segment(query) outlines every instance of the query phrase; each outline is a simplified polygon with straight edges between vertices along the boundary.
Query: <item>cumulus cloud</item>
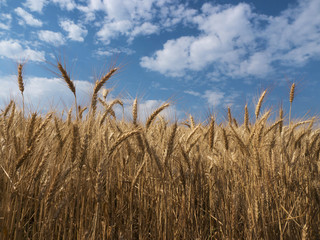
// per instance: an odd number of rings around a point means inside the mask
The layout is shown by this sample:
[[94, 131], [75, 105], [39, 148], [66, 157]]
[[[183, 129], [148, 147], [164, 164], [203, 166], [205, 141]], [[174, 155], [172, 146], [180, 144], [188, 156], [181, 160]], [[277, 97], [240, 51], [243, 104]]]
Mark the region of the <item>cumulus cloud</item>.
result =
[[320, 2], [316, 0], [300, 0], [297, 5], [290, 8], [276, 16], [267, 16], [254, 13], [250, 5], [243, 3], [235, 5], [213, 5], [209, 3], [204, 3], [200, 14], [190, 14], [184, 19], [198, 30], [199, 34], [191, 36], [185, 36], [169, 40], [164, 44], [162, 49], [158, 50], [151, 56], [145, 56], [141, 58], [140, 65], [145, 68], [170, 76], [184, 76], [190, 71], [201, 71], [207, 68], [213, 69], [213, 76], [227, 76], [232, 78], [252, 76], [257, 77], [264, 77], [276, 69], [277, 65], [292, 66], [303, 65], [311, 59], [320, 57], [320, 34], [319, 30], [320, 26]]
[[42, 30], [38, 32], [38, 36], [40, 40], [44, 41], [51, 44], [55, 46], [59, 46], [65, 44], [65, 40], [63, 36], [60, 32], [55, 32], [47, 30]]
[[31, 11], [42, 12], [43, 7], [46, 5], [47, 1], [48, 0], [26, 0], [25, 4], [23, 4], [31, 10]]
[[0, 14], [0, 29], [9, 30], [11, 28], [11, 24], [12, 18], [10, 14]]
[[61, 28], [67, 32], [68, 32], [68, 38], [74, 41], [76, 41], [83, 42], [88, 32], [86, 28], [80, 24], [76, 24], [71, 20], [65, 19], [67, 20], [64, 20], [60, 21], [60, 24]]
[[196, 39], [193, 37], [182, 37], [175, 40], [171, 40], [167, 41], [164, 45], [163, 50], [156, 51], [152, 57], [143, 57], [140, 62], [141, 66], [161, 73], [167, 75], [175, 76], [176, 77], [184, 75], [186, 70], [191, 66], [190, 61], [190, 50], [191, 44]]
[[0, 57], [5, 57], [11, 59], [17, 60], [26, 59], [32, 61], [37, 61], [35, 62], [43, 61], [45, 58], [45, 53], [42, 51], [38, 51], [30, 49], [28, 46], [23, 46], [20, 42], [16, 40], [11, 39], [9, 40], [4, 40], [0, 41]]
[[15, 12], [20, 18], [19, 24], [21, 25], [25, 24], [36, 27], [41, 27], [43, 25], [42, 21], [35, 18], [29, 13], [20, 7], [19, 7], [14, 10]]

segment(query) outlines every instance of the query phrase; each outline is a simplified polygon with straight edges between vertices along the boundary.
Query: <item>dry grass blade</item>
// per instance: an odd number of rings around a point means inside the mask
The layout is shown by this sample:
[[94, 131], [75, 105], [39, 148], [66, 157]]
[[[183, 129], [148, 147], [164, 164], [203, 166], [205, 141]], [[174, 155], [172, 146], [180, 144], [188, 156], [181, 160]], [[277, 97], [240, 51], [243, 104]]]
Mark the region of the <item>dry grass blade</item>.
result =
[[170, 104], [168, 103], [166, 103], [164, 104], [154, 111], [148, 118], [146, 122], [146, 129], [148, 130], [153, 121], [158, 114], [166, 108], [170, 106]]

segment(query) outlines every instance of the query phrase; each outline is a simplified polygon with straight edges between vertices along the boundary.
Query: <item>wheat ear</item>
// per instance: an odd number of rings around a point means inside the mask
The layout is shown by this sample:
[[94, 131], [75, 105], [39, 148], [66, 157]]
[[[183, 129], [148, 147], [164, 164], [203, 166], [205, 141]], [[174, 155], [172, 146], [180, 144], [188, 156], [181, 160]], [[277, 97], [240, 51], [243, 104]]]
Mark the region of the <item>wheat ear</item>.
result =
[[155, 118], [158, 114], [170, 105], [169, 103], [166, 103], [164, 104], [154, 111], [148, 118], [146, 122], [146, 128], [148, 131], [148, 129]]
[[246, 130], [249, 131], [249, 116], [247, 104], [246, 103], [245, 108], [244, 121], [244, 125]]
[[292, 103], [294, 99], [295, 88], [295, 84], [294, 82], [291, 86], [290, 93], [290, 95], [289, 99], [290, 103], [289, 118], [289, 126], [291, 123], [291, 117]]
[[266, 89], [261, 95], [258, 101], [255, 111], [256, 119], [258, 119], [260, 112], [262, 104], [263, 101], [266, 94]]
[[232, 119], [231, 108], [230, 107], [226, 108], [228, 109], [228, 121], [229, 125], [232, 125]]
[[91, 110], [93, 115], [95, 114], [96, 108], [97, 103], [98, 93], [103, 86], [107, 81], [117, 70], [117, 68], [113, 68], [104, 76], [101, 79], [96, 81], [92, 97], [91, 102]]
[[23, 116], [24, 114], [24, 85], [22, 73], [23, 68], [23, 64], [19, 63], [18, 68], [18, 81], [19, 89], [21, 93], [22, 97], [23, 111]]
[[136, 97], [133, 103], [132, 111], [133, 119], [133, 123], [136, 127], [137, 123], [137, 113], [138, 109], [136, 108], [138, 108], [137, 104], [138, 106], [137, 102], [137, 98]]
[[213, 115], [211, 118], [209, 130], [209, 142], [210, 150], [213, 150], [214, 140], [214, 127], [215, 123]]
[[75, 86], [73, 82], [70, 78], [66, 70], [59, 61], [58, 64], [57, 62], [58, 68], [61, 74], [62, 79], [65, 81], [69, 89], [70, 89], [74, 96], [75, 100], [75, 105], [77, 118], [78, 120], [78, 108], [77, 103], [76, 90]]

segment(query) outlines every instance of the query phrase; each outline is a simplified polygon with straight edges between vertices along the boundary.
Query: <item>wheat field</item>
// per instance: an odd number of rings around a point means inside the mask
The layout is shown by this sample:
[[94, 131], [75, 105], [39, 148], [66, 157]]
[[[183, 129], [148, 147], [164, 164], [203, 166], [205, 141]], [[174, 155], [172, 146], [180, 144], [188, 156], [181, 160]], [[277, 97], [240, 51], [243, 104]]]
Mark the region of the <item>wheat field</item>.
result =
[[[291, 120], [291, 109], [294, 98], [294, 84], [290, 93], [290, 118], [285, 120], [283, 108], [277, 114], [268, 110], [260, 112], [267, 91], [262, 92], [254, 113], [255, 119], [249, 119], [248, 107], [244, 106], [244, 119], [234, 119], [230, 107], [226, 122], [218, 124], [213, 114], [203, 123], [195, 122], [192, 116], [182, 122], [170, 122], [159, 114], [171, 105], [168, 101], [152, 113], [145, 122], [139, 121], [139, 100], [135, 98], [132, 108], [132, 121], [116, 119], [114, 105], [124, 106], [122, 100], [118, 99], [108, 102], [103, 87], [118, 69], [112, 67], [109, 72], [95, 83], [91, 100], [87, 107], [78, 106], [75, 86], [63, 65], [58, 62], [57, 67], [61, 77], [74, 96], [74, 105], [65, 119], [58, 111], [50, 111], [45, 115], [34, 112], [26, 112], [24, 106], [18, 106], [14, 100], [0, 112], [0, 239], [202, 239], [320, 239], [320, 176], [319, 172], [320, 134], [316, 117], [299, 121]], [[21, 70], [23, 66], [18, 66], [18, 85], [23, 98], [24, 86]]]

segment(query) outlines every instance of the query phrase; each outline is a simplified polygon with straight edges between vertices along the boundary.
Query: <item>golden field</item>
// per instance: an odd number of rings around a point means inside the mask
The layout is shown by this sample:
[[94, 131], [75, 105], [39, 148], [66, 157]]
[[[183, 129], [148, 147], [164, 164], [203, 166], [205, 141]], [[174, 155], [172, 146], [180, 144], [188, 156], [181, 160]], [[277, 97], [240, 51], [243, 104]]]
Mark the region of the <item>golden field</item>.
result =
[[[123, 105], [121, 99], [116, 99], [111, 102], [106, 101], [107, 91], [102, 92], [104, 85], [117, 70], [113, 68], [95, 84], [90, 104], [85, 108], [78, 107], [75, 87], [64, 67], [58, 61], [57, 70], [75, 97], [74, 108], [65, 119], [57, 110], [44, 115], [34, 112], [27, 113], [13, 101], [0, 112], [0, 239], [221, 239], [320, 239], [320, 176], [319, 172], [320, 130], [316, 125], [316, 117], [302, 121], [293, 121], [285, 118], [281, 108], [271, 122], [271, 111], [260, 112], [266, 92], [262, 93], [256, 106], [254, 119], [249, 119], [248, 106], [244, 106], [244, 119], [234, 119], [230, 107], [228, 111], [228, 120], [224, 123], [216, 123], [214, 116], [210, 116], [205, 123], [196, 123], [191, 115], [185, 122], [169, 122], [159, 114], [171, 104], [165, 103], [152, 113], [145, 122], [138, 121], [139, 101], [135, 98], [132, 108], [132, 121], [115, 119], [114, 105]], [[18, 68], [18, 84], [23, 97], [24, 90], [21, 63]], [[294, 101], [294, 83], [290, 93], [290, 105]]]

